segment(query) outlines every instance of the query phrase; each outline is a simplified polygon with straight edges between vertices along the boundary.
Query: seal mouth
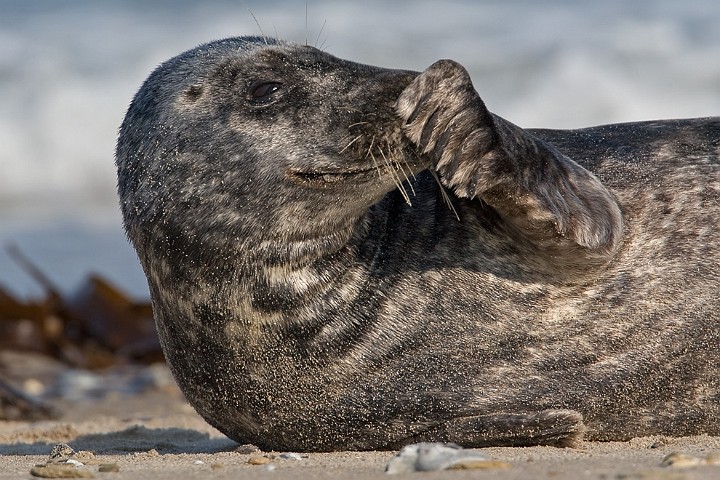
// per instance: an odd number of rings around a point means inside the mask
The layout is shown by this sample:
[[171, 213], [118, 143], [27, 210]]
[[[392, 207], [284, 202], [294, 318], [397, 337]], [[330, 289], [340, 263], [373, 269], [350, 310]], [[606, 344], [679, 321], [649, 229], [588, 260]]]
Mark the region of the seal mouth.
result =
[[329, 171], [311, 171], [292, 169], [287, 170], [286, 175], [293, 181], [311, 186], [327, 186], [333, 184], [341, 183], [350, 180], [356, 181], [358, 177], [365, 177], [373, 175], [380, 177], [380, 173], [375, 166], [372, 167], [348, 170]]

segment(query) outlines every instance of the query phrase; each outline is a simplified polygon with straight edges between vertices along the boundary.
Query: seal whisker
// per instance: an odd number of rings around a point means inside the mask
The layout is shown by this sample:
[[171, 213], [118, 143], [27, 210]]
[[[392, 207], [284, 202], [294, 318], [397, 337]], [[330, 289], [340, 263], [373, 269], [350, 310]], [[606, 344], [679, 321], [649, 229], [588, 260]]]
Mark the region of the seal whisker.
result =
[[[418, 180], [413, 169], [408, 162], [405, 156], [400, 149], [396, 149], [396, 155], [393, 156], [393, 158], [398, 158], [400, 161], [396, 160], [402, 170], [414, 196], [416, 195], [414, 187], [410, 181], [406, 172], [405, 171], [405, 166], [410, 174], [413, 180]], [[393, 150], [388, 141], [387, 144], [389, 150]]]
[[[413, 197], [416, 197], [417, 195], [415, 191], [413, 184], [410, 180], [404, 168], [400, 164], [400, 169], [403, 173], [404, 179], [405, 179], [405, 183], [410, 189], [410, 191]], [[411, 176], [413, 176], [414, 178], [414, 176], [411, 172]]]
[[373, 161], [375, 167], [378, 174], [378, 178], [382, 179], [382, 172], [376, 158], [372, 152], [372, 149], [375, 139], [374, 135], [371, 140], [369, 148], [366, 156], [369, 156]]
[[[400, 183], [399, 179], [395, 173], [393, 168], [388, 164], [387, 158], [383, 155], [383, 159], [385, 168], [389, 173], [394, 185], [403, 192], [405, 197], [405, 193]], [[373, 152], [373, 148], [375, 145], [375, 136], [373, 136], [371, 140], [370, 144], [368, 148], [368, 155], [370, 155], [373, 160], [375, 164], [380, 178], [382, 178], [382, 173], [379, 167], [376, 156]], [[378, 150], [382, 155], [382, 151], [378, 146]]]
[[417, 180], [416, 174], [408, 162], [402, 154], [401, 152], [398, 156], [400, 157], [403, 165], [407, 167], [413, 180]]
[[378, 174], [378, 178], [382, 179], [382, 172], [375, 156], [375, 155], [370, 152], [369, 151], [369, 155], [372, 159], [375, 167]]
[[432, 168], [428, 169], [428, 170], [439, 187], [440, 194], [444, 203], [445, 203], [452, 212], [458, 221], [460, 221], [460, 217], [451, 200], [448, 194], [445, 189], [445, 187], [442, 183], [436, 171]]
[[[401, 170], [396, 162], [391, 162], [382, 149], [378, 146], [378, 150], [383, 159], [387, 169], [391, 174], [394, 181], [398, 189], [402, 195], [408, 205], [412, 206], [412, 203], [408, 194], [400, 177], [397, 172]], [[405, 174], [404, 169], [402, 171], [404, 176]]]
[[263, 40], [265, 45], [269, 45], [268, 38], [264, 33], [262, 28], [257, 18], [251, 9], [243, 2], [245, 5], [248, 11], [252, 17], [261, 33], [262, 39]]
[[[318, 43], [321, 35], [326, 25], [327, 21], [327, 19], [325, 19], [317, 36], [314, 46], [316, 48], [318, 47]], [[321, 48], [322, 50], [322, 46], [321, 44]]]
[[400, 180], [396, 173], [396, 169], [388, 160], [381, 148], [378, 145], [377, 150], [382, 158], [384, 167], [390, 174], [393, 180], [393, 181], [397, 188], [401, 188]]
[[[396, 170], [401, 171], [405, 181], [403, 185], [407, 185], [409, 187], [413, 197], [415, 197], [416, 193], [413, 185], [409, 178], [404, 166], [408, 165], [403, 161], [399, 161], [395, 160], [396, 156], [392, 156], [388, 153], [387, 157], [387, 161], [391, 162], [392, 164], [396, 166]], [[388, 152], [392, 149], [389, 144], [387, 144]], [[385, 154], [381, 149], [381, 152], [385, 158]], [[397, 156], [402, 160], [404, 160], [402, 156]], [[414, 176], [411, 169], [409, 169], [412, 175]]]
[[344, 153], [347, 149], [355, 143], [362, 138], [362, 135], [359, 135], [356, 137], [347, 144], [344, 148], [340, 150], [340, 154]]

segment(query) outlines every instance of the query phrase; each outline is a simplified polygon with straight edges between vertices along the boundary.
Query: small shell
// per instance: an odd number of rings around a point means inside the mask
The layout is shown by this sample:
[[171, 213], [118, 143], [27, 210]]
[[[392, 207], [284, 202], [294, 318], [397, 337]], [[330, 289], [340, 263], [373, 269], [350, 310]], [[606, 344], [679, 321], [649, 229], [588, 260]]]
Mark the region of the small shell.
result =
[[479, 452], [472, 450], [465, 450], [454, 444], [432, 443], [419, 443], [406, 446], [392, 459], [388, 463], [385, 470], [387, 474], [407, 473], [421, 471], [436, 471], [454, 469], [480, 469], [507, 468], [509, 464], [492, 459]]
[[300, 454], [296, 453], [283, 453], [279, 455], [278, 454], [278, 458], [286, 460], [302, 460], [302, 458]]

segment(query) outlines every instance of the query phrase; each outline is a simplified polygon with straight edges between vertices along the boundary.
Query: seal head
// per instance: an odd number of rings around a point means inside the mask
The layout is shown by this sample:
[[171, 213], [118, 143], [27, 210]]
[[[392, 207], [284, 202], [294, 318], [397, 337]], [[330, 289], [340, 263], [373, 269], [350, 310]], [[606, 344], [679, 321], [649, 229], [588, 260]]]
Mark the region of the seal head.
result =
[[[418, 170], [418, 158], [392, 151], [409, 146], [394, 115], [393, 103], [415, 74], [380, 69], [341, 60], [308, 47], [302, 47], [264, 38], [251, 37], [213, 42], [176, 57], [156, 69], [135, 98], [122, 127], [118, 151], [118, 166], [126, 174], [120, 175], [119, 186], [123, 211], [143, 213], [126, 215], [128, 228], [135, 228], [132, 219], [142, 219], [141, 231], [147, 227], [147, 221], [169, 229], [153, 235], [154, 241], [195, 241], [194, 257], [206, 256], [207, 248], [214, 245], [225, 252], [228, 235], [247, 243], [241, 250], [264, 258], [273, 254], [264, 249], [294, 243], [301, 258], [305, 242], [328, 241], [359, 218], [361, 214], [400, 181], [391, 175], [378, 175], [385, 168], [397, 169], [402, 178]], [[171, 231], [179, 226], [170, 219], [183, 217], [182, 232]], [[182, 245], [182, 255], [186, 253], [193, 245]], [[404, 160], [402, 165], [390, 164], [397, 158]]]

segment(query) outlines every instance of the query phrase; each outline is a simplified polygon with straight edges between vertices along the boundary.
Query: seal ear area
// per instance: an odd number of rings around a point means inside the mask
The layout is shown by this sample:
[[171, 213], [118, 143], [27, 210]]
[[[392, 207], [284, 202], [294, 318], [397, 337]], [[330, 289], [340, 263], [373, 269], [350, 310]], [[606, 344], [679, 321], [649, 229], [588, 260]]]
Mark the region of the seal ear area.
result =
[[179, 95], [177, 95], [174, 101], [174, 106], [176, 110], [186, 113], [188, 112], [195, 111], [203, 105], [208, 97], [207, 88], [205, 84], [196, 82], [189, 85], [180, 91]]
[[190, 103], [195, 103], [203, 95], [204, 91], [204, 86], [200, 84], [193, 84], [186, 88], [183, 92], [183, 99]]

